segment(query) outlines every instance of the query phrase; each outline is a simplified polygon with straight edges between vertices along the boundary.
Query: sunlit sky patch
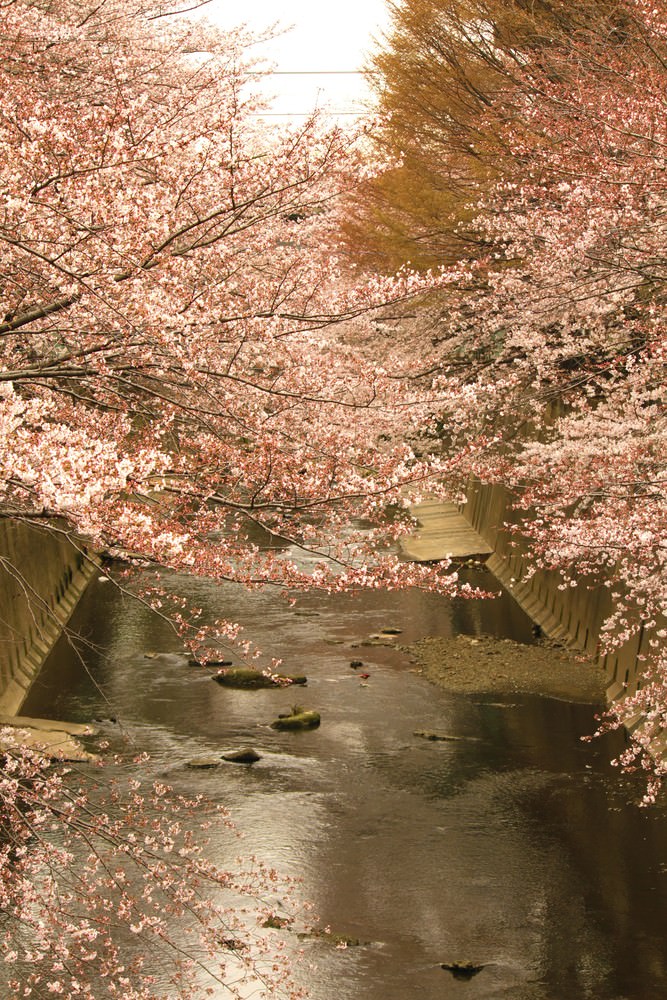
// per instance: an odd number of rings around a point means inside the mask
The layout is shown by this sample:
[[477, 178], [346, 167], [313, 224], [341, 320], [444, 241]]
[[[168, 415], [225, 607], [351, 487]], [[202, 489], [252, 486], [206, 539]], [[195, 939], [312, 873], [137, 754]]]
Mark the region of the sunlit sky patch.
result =
[[274, 63], [278, 74], [265, 84], [267, 93], [275, 96], [270, 109], [272, 116], [296, 118], [310, 113], [314, 107], [323, 108], [342, 118], [358, 114], [370, 96], [366, 83], [359, 71], [364, 65], [367, 52], [374, 47], [374, 39], [379, 39], [389, 20], [384, 0], [336, 0], [332, 3], [318, 3], [312, 0], [246, 0], [243, 4], [230, 0], [212, 0], [205, 8], [206, 18], [226, 28], [244, 22], [250, 29], [260, 31], [277, 22], [287, 30], [261, 47], [262, 55]]

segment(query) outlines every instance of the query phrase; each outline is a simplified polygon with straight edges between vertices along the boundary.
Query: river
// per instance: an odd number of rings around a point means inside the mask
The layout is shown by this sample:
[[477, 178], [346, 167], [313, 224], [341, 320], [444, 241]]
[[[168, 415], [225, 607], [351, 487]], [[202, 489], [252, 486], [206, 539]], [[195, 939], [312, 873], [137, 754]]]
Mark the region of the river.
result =
[[[642, 811], [633, 804], [641, 787], [619, 776], [607, 763], [618, 746], [611, 737], [588, 744], [579, 738], [593, 730], [595, 707], [540, 697], [455, 696], [432, 686], [414, 671], [405, 651], [359, 643], [385, 628], [400, 629], [400, 644], [431, 634], [494, 634], [531, 642], [530, 623], [507, 595], [493, 602], [453, 601], [422, 593], [370, 593], [361, 597], [306, 595], [292, 608], [273, 592], [252, 592], [199, 580], [171, 578], [170, 583], [213, 617], [240, 620], [249, 638], [283, 661], [285, 672], [307, 674], [305, 690], [231, 691], [211, 681], [210, 672], [190, 666], [167, 626], [103, 581], [92, 583], [76, 613], [75, 627], [90, 641], [83, 662], [61, 641], [34, 686], [21, 714], [83, 721], [113, 715], [118, 721], [105, 726], [112, 740], [150, 753], [149, 772], [168, 777], [176, 788], [202, 793], [226, 805], [244, 835], [246, 847], [283, 873], [303, 878], [301, 889], [325, 925], [363, 943], [343, 950], [317, 938], [298, 943], [307, 956], [298, 974], [316, 1000], [583, 1000], [653, 1000], [667, 996], [667, 820], [664, 810]], [[321, 728], [299, 734], [275, 732], [268, 724], [296, 699], [321, 713]], [[252, 745], [262, 756], [252, 767], [229, 764], [210, 770], [191, 770], [186, 762], [240, 745]], [[471, 962], [483, 967], [472, 979], [457, 979], [442, 964]], [[414, 734], [429, 728], [458, 738], [434, 743]], [[363, 671], [350, 668], [352, 658], [364, 661]]]

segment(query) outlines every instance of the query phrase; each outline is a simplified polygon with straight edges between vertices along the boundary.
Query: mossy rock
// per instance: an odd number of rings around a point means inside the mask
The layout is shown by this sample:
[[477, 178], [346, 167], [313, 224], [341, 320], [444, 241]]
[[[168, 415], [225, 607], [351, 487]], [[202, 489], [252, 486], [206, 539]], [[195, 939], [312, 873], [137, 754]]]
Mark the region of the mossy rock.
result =
[[268, 675], [256, 670], [248, 668], [232, 668], [221, 670], [213, 676], [214, 680], [221, 685], [234, 688], [255, 689], [279, 687], [293, 684], [304, 685], [308, 682], [306, 676]]
[[319, 727], [320, 723], [320, 714], [314, 711], [304, 711], [280, 717], [271, 724], [271, 728], [282, 731], [308, 730]]

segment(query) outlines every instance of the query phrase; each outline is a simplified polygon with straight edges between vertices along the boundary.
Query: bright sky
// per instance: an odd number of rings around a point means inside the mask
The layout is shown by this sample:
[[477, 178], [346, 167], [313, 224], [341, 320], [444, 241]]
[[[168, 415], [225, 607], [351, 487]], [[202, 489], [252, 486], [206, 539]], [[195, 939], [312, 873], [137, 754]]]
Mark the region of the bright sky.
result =
[[373, 47], [373, 38], [380, 38], [389, 21], [384, 0], [298, 0], [212, 0], [205, 8], [206, 18], [225, 27], [243, 22], [252, 30], [261, 30], [277, 22], [290, 30], [262, 48], [262, 54], [275, 63], [278, 75], [271, 79], [268, 89], [277, 96], [271, 110], [273, 114], [294, 116], [311, 112], [315, 106], [324, 107], [341, 116], [360, 111], [368, 93], [364, 79], [357, 71], [364, 65], [366, 52]]

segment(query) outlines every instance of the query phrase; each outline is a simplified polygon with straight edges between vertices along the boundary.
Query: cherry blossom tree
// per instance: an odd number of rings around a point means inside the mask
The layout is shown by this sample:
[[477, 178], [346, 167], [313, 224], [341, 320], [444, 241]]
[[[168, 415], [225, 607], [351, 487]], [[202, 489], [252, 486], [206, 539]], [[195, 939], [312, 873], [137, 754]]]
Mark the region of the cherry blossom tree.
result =
[[[639, 693], [612, 711], [617, 723], [641, 714], [642, 721], [623, 762], [632, 766], [637, 759], [659, 777], [665, 772], [660, 742], [667, 723], [665, 619], [667, 612], [667, 427], [664, 398], [667, 353], [664, 306], [664, 100], [667, 9], [629, 1], [614, 8], [602, 33], [596, 24], [551, 55], [549, 67], [530, 67], [527, 79], [540, 98], [522, 103], [520, 127], [510, 129], [516, 157], [523, 158], [527, 138], [529, 168], [517, 187], [506, 186], [500, 216], [488, 222], [507, 243], [503, 256], [531, 262], [500, 278], [499, 290], [505, 304], [512, 297], [513, 332], [508, 344], [513, 366], [522, 370], [535, 402], [558, 395], [565, 412], [534, 444], [521, 447], [514, 478], [524, 492], [522, 502], [536, 506], [543, 518], [530, 530], [543, 562], [605, 577], [614, 591], [615, 612], [603, 631], [603, 650], [623, 642], [641, 629], [649, 632], [654, 653], [645, 663], [645, 679]], [[532, 309], [520, 315], [530, 297]]]
[[[445, 573], [400, 563], [390, 545], [402, 527], [400, 517], [369, 547], [350, 519], [377, 520], [388, 505], [405, 506], [408, 490], [434, 489], [461, 457], [418, 457], [408, 443], [432, 411], [431, 393], [400, 377], [377, 351], [368, 316], [418, 295], [434, 281], [407, 269], [392, 279], [358, 274], [338, 244], [341, 197], [368, 174], [364, 129], [348, 133], [314, 118], [284, 131], [266, 128], [250, 83], [256, 72], [252, 38], [242, 29], [222, 35], [158, 0], [5, 0], [0, 3], [0, 158], [2, 270], [0, 397], [1, 515], [64, 534], [88, 551], [255, 586], [351, 588], [418, 584], [452, 592], [457, 582]], [[271, 997], [293, 992], [280, 961], [265, 963], [260, 943], [236, 948], [226, 893], [252, 901], [275, 877], [260, 869], [238, 877], [204, 862], [191, 836], [193, 808], [158, 787], [101, 792], [47, 765], [46, 759], [15, 747], [3, 750], [0, 780], [2, 931], [0, 951], [14, 996], [107, 996], [204, 995], [211, 982], [239, 996], [236, 976], [246, 974]], [[163, 608], [195, 652], [238, 634], [235, 624], [221, 620], [212, 636], [184, 611]], [[168, 987], [142, 965], [146, 940], [181, 960]], [[255, 540], [263, 535], [309, 554], [309, 571]], [[158, 609], [161, 595], [148, 591], [142, 597]]]
[[[272, 928], [287, 926], [304, 913], [294, 900], [293, 885], [256, 859], [248, 859], [244, 868], [234, 857], [236, 833], [222, 809], [176, 795], [164, 783], [125, 778], [126, 764], [120, 763], [110, 781], [107, 764], [99, 787], [88, 775], [54, 768], [39, 752], [22, 747], [15, 731], [2, 730], [3, 754], [0, 770], [0, 889], [4, 919], [0, 936], [0, 980], [3, 996], [146, 1000], [162, 997], [198, 998], [213, 995], [303, 998]], [[222, 867], [206, 856], [206, 831], [212, 824], [229, 826], [230, 866]]]
[[[538, 566], [561, 569], [565, 585], [591, 573], [612, 588], [615, 610], [603, 630], [602, 652], [619, 645], [643, 629], [651, 635], [643, 685], [637, 694], [612, 707], [612, 723], [642, 718], [623, 763], [631, 768], [639, 762], [658, 778], [665, 772], [661, 743], [667, 723], [666, 669], [667, 537], [665, 374], [665, 70], [667, 51], [667, 7], [635, 0], [592, 5], [572, 11], [569, 4], [548, 4], [548, 30], [505, 32], [493, 3], [466, 4], [465, 47], [477, 47], [479, 59], [492, 60], [497, 84], [475, 126], [476, 136], [492, 136], [498, 174], [492, 184], [487, 177], [469, 199], [475, 217], [465, 228], [477, 232], [487, 251], [453, 276], [456, 283], [423, 325], [423, 374], [445, 401], [441, 422], [451, 440], [486, 435], [489, 447], [473, 456], [470, 469], [485, 480], [504, 482], [513, 493], [518, 507], [531, 511], [522, 527], [531, 539]], [[657, 783], [651, 782], [647, 799], [652, 800]]]
[[336, 571], [320, 567], [306, 579], [296, 566], [248, 543], [247, 528], [257, 526], [306, 546], [333, 554], [332, 540], [353, 513], [367, 518], [457, 461], [417, 461], [406, 440], [428, 410], [428, 400], [374, 357], [363, 323], [370, 310], [400, 303], [430, 283], [407, 269], [396, 278], [361, 280], [341, 255], [337, 233], [339, 198], [365, 175], [364, 136], [326, 126], [316, 118], [280, 133], [266, 128], [251, 90], [251, 39], [240, 31], [220, 37], [214, 30], [168, 14], [165, 5], [72, 2], [32, 3], [17, 0], [2, 5], [3, 167], [4, 211], [0, 235], [3, 241], [2, 508], [5, 515], [52, 523], [54, 518], [100, 550], [250, 584], [276, 580], [294, 587], [426, 580], [429, 576], [380, 557], [373, 570], [351, 555], [353, 538], [349, 533]]

